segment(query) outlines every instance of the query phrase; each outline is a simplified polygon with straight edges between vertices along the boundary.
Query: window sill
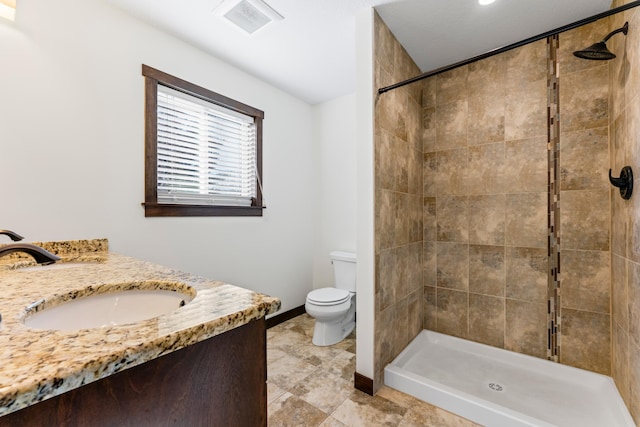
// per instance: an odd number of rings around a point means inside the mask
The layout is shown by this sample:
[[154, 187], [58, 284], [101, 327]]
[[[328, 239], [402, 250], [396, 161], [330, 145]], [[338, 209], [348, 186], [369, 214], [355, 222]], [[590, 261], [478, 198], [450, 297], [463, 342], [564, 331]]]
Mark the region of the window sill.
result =
[[262, 216], [263, 207], [255, 206], [246, 207], [236, 206], [217, 206], [195, 205], [169, 204], [142, 203], [145, 209], [145, 217], [191, 217], [214, 216]]

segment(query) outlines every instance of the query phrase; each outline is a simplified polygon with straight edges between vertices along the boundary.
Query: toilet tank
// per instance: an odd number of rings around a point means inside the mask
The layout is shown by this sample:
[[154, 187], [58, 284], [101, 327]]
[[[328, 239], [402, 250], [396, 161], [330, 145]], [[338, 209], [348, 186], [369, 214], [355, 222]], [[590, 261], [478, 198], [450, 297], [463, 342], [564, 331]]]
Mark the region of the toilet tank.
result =
[[339, 289], [343, 289], [355, 293], [356, 291], [356, 253], [338, 251], [334, 251], [330, 253], [330, 258], [333, 265], [335, 285], [334, 286]]

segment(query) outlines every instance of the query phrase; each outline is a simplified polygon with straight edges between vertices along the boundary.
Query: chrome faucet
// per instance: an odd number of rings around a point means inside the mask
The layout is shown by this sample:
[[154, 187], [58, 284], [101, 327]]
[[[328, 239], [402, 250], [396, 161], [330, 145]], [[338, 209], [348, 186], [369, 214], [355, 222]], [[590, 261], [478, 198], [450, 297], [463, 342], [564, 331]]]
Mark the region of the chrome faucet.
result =
[[10, 240], [17, 241], [23, 240], [23, 237], [14, 232], [13, 231], [0, 229], [0, 235], [6, 235], [12, 239]]
[[45, 265], [54, 263], [62, 258], [56, 255], [49, 252], [35, 245], [26, 243], [14, 243], [16, 244], [11, 244], [0, 247], [0, 257], [7, 255], [14, 252], [23, 252], [28, 254], [32, 256], [38, 264], [42, 264]]

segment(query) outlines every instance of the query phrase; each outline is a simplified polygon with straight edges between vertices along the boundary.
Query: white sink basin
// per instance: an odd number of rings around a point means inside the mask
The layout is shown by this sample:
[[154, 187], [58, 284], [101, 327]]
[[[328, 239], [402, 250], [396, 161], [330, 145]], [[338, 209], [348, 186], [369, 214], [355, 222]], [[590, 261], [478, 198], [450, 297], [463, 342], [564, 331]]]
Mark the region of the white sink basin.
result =
[[190, 295], [182, 289], [178, 291], [174, 290], [130, 289], [132, 290], [119, 290], [93, 294], [37, 310], [47, 302], [43, 299], [35, 302], [26, 308], [27, 313], [23, 320], [26, 326], [39, 329], [70, 330], [101, 328], [142, 321], [175, 311], [191, 301], [194, 295]]

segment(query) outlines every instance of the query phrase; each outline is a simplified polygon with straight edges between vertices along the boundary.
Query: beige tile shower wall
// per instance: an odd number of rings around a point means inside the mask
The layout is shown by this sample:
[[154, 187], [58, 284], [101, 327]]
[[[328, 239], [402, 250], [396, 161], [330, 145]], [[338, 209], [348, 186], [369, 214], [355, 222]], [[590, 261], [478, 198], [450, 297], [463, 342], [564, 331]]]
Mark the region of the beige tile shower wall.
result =
[[[383, 370], [422, 329], [422, 249], [423, 231], [422, 208], [422, 170], [421, 87], [418, 83], [379, 95], [376, 100], [375, 111], [375, 232], [376, 266], [374, 386], [375, 391], [383, 384]], [[417, 75], [421, 72], [378, 15], [375, 16], [375, 88], [384, 87]]]
[[424, 80], [422, 97], [424, 162], [423, 178], [424, 266], [423, 278], [425, 303], [424, 324], [428, 329], [539, 357], [546, 357], [547, 345], [547, 98], [546, 41], [540, 41]]
[[[546, 41], [540, 41], [378, 96], [375, 109], [376, 257], [375, 356], [374, 390], [382, 384], [384, 368], [423, 327], [542, 358], [547, 357], [547, 122]], [[633, 30], [627, 38], [614, 38], [610, 44], [623, 43], [624, 57], [606, 64], [574, 60], [570, 53], [582, 42], [602, 38], [601, 21], [579, 30], [561, 35], [559, 58], [561, 64], [560, 81], [561, 135], [559, 180], [561, 191], [561, 305], [560, 362], [604, 373], [612, 372], [626, 401], [640, 413], [640, 329], [640, 319], [632, 311], [640, 306], [640, 229], [640, 215], [633, 202], [611, 201], [606, 174], [609, 163], [608, 134], [612, 134], [611, 163], [617, 172], [626, 163], [639, 164], [637, 76], [630, 68], [639, 55], [627, 45], [634, 39]], [[375, 54], [376, 89], [420, 73], [380, 18], [376, 17]], [[604, 34], [624, 22], [604, 26]], [[610, 333], [611, 317], [614, 321], [613, 339]]]
[[609, 63], [602, 61], [592, 61], [576, 58], [572, 52], [592, 44], [592, 40], [600, 40], [610, 31], [608, 18], [560, 34], [558, 55], [560, 90], [560, 229], [561, 267], [560, 271], [561, 313], [559, 362], [608, 375], [611, 371], [610, 302], [610, 187], [607, 174], [609, 166]]
[[[544, 40], [431, 78], [423, 84], [424, 202], [424, 245], [425, 327], [445, 333], [543, 358], [547, 358], [547, 291], [548, 287], [547, 218], [547, 46]], [[606, 374], [610, 372], [609, 188], [606, 173], [608, 166], [608, 66], [601, 63], [576, 60], [570, 52], [600, 30], [599, 23], [560, 36], [560, 114], [561, 262], [561, 362]]]
[[[613, 16], [608, 31], [621, 27], [625, 21], [629, 21], [629, 31], [626, 37], [614, 36], [608, 43], [608, 47], [619, 56], [608, 63], [610, 95], [611, 168], [616, 175], [624, 165], [632, 166], [635, 178], [635, 192], [629, 201], [621, 199], [616, 190], [611, 190], [612, 217], [611, 229], [612, 333], [612, 376], [636, 423], [640, 425], [640, 199], [638, 194], [640, 169], [640, 13], [637, 7]], [[615, 0], [611, 7], [616, 7], [630, 2]]]

